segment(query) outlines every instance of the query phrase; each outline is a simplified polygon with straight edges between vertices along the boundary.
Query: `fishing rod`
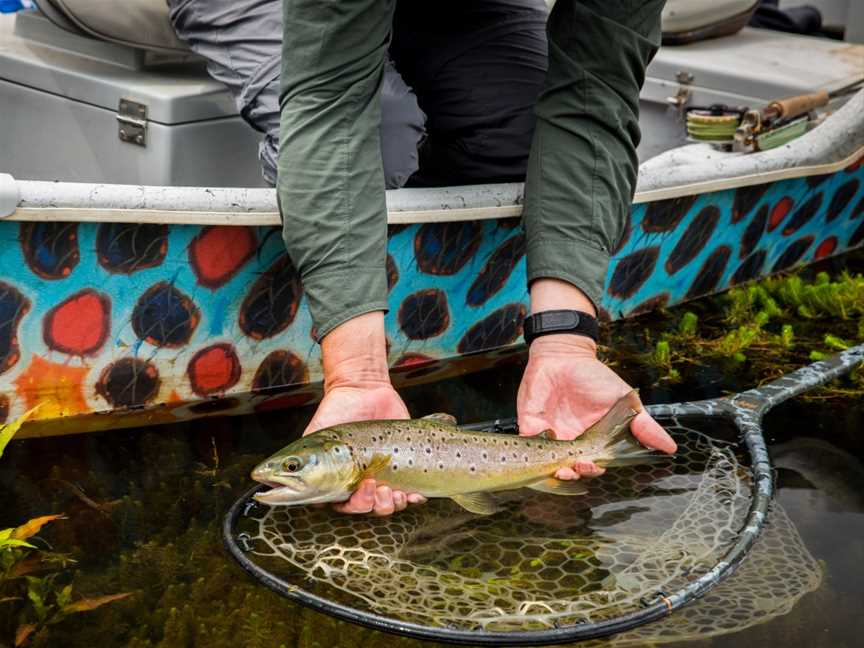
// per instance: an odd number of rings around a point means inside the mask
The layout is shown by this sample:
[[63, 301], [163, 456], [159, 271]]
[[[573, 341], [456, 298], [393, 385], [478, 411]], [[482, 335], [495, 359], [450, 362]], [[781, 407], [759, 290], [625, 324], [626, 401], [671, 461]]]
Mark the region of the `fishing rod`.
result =
[[763, 107], [755, 109], [749, 107], [718, 104], [690, 107], [685, 111], [687, 136], [691, 141], [709, 143], [716, 146], [741, 152], [763, 151], [781, 146], [804, 134], [815, 121], [814, 111], [827, 105], [832, 99], [852, 93], [860, 89], [864, 83], [860, 80], [831, 91], [823, 90], [772, 101]]

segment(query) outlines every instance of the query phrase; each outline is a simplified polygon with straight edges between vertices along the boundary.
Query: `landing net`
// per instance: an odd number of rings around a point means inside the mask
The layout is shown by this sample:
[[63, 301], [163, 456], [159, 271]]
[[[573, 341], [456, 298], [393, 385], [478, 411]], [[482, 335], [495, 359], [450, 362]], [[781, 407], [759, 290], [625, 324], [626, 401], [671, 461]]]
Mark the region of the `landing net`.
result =
[[[504, 510], [492, 516], [476, 516], [445, 500], [434, 500], [387, 518], [338, 515], [329, 509], [270, 507], [253, 503], [250, 492], [235, 504], [225, 521], [226, 544], [244, 568], [271, 588], [322, 611], [376, 628], [439, 641], [518, 645], [558, 643], [619, 633], [620, 642], [646, 640], [645, 631], [631, 629], [662, 617], [708, 592], [739, 565], [764, 527], [772, 490], [770, 465], [761, 432], [761, 417], [771, 406], [849, 369], [861, 360], [863, 349], [857, 348], [801, 370], [764, 387], [724, 399], [649, 408], [680, 445], [678, 455], [667, 463], [613, 469], [591, 481], [588, 496], [565, 497], [522, 491], [500, 494], [506, 501]], [[809, 589], [818, 570], [781, 512], [776, 511], [771, 563], [776, 577], [771, 588], [774, 604], [760, 614], [758, 600], [746, 615], [752, 625]], [[728, 615], [710, 614], [690, 625], [660, 624], [675, 636], [722, 624]], [[491, 424], [504, 433], [509, 424]]]

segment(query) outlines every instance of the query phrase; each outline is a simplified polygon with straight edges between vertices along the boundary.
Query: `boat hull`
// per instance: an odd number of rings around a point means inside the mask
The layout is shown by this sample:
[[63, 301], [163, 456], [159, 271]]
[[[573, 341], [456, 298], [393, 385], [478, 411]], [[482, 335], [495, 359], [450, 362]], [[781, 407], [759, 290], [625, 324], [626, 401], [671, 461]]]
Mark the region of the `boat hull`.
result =
[[[320, 354], [311, 336], [311, 319], [297, 273], [286, 256], [278, 227], [0, 221], [0, 421], [16, 416], [37, 405], [41, 406], [21, 436], [62, 434], [176, 421], [208, 415], [245, 413], [308, 404], [320, 396]], [[610, 265], [602, 305], [603, 315], [612, 320], [675, 304], [847, 251], [864, 244], [864, 158], [832, 174], [789, 179], [634, 205], [626, 234]], [[527, 311], [524, 238], [517, 218], [391, 226], [388, 245], [389, 311], [386, 318], [391, 364], [398, 385], [435, 380], [509, 360], [520, 348], [522, 319]]]

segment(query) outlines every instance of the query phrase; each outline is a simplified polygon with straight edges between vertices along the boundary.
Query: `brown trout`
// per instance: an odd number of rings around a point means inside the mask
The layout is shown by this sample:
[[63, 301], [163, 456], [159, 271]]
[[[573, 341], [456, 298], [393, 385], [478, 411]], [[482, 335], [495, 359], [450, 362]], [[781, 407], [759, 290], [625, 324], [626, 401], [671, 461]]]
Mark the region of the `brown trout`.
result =
[[590, 460], [602, 468], [650, 461], [658, 455], [639, 444], [629, 431], [629, 423], [643, 407], [635, 390], [620, 399], [602, 419], [573, 441], [555, 441], [550, 431], [531, 437], [462, 430], [450, 415], [436, 414], [413, 420], [379, 420], [349, 423], [320, 430], [289, 445], [257, 466], [252, 473], [253, 480], [269, 485], [273, 489], [254, 495], [257, 501], [271, 505], [297, 505], [346, 501], [364, 478], [373, 478], [396, 489], [432, 497], [450, 498], [469, 511], [479, 514], [489, 514], [499, 510], [489, 492], [524, 488], [561, 495], [580, 495], [587, 491], [583, 481], [561, 481], [553, 476], [559, 468], [570, 467], [579, 460]]

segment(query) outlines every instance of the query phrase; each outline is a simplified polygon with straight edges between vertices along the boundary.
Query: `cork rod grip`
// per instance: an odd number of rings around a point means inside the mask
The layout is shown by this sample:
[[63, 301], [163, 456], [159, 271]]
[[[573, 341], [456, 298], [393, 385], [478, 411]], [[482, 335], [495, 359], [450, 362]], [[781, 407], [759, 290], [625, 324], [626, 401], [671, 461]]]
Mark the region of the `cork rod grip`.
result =
[[816, 108], [827, 105], [829, 101], [829, 94], [827, 90], [820, 90], [819, 92], [791, 97], [771, 102], [768, 108], [777, 112], [779, 118], [786, 119], [790, 119], [806, 113]]

